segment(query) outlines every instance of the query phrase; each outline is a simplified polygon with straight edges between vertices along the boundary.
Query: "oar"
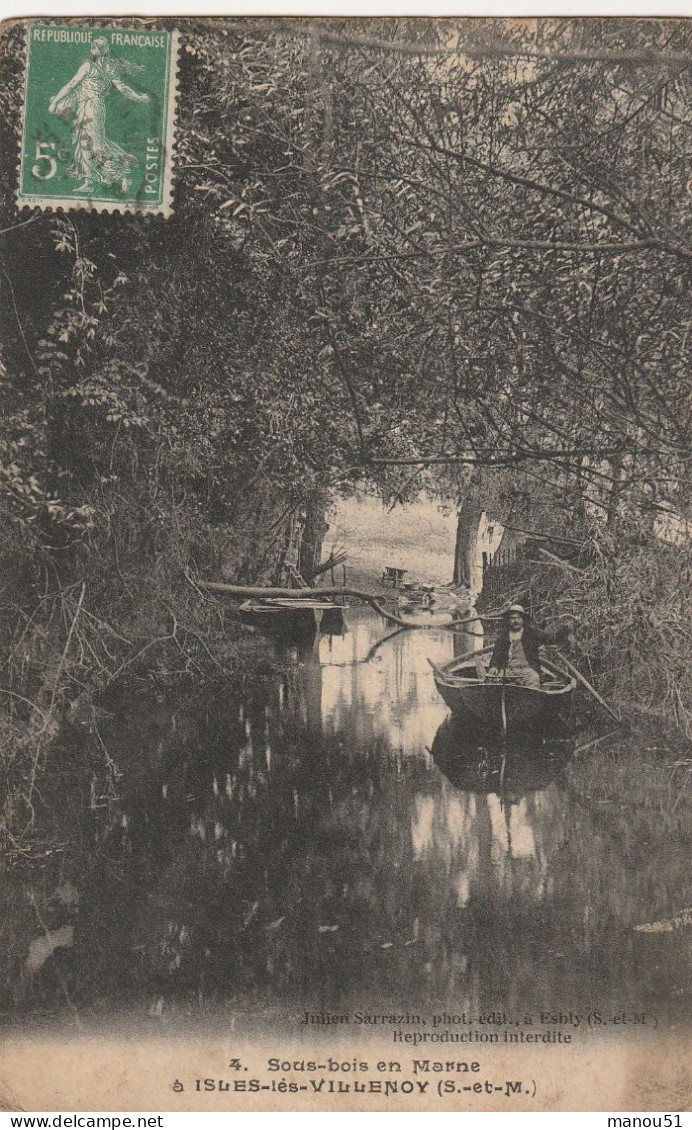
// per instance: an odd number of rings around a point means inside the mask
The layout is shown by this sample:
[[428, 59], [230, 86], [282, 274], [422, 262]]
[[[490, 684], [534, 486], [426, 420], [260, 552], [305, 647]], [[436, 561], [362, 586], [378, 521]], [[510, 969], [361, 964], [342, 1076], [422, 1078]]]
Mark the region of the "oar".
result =
[[554, 652], [567, 669], [589, 692], [592, 696], [607, 712], [614, 721], [621, 727], [627, 723], [620, 717], [614, 711], [579, 670], [555, 647]]
[[[504, 799], [504, 784], [507, 760], [507, 721], [505, 681], [505, 677], [503, 672], [501, 692], [501, 714], [502, 736], [502, 757], [499, 782], [501, 799]], [[509, 823], [508, 825], [508, 843], [510, 843], [510, 859], [511, 857], [511, 844], [509, 838]]]
[[469, 651], [456, 657], [446, 665], [449, 669], [450, 675], [458, 667], [471, 660], [475, 661], [476, 657], [480, 657], [489, 654], [493, 651], [492, 645], [482, 649]]
[[466, 662], [488, 654], [494, 649], [491, 646], [477, 651], [470, 651], [460, 656], [455, 657], [453, 660], [446, 663], [444, 669], [437, 665], [428, 657], [429, 664], [437, 671], [444, 676], [448, 677], [453, 675], [457, 668]]
[[[503, 675], [501, 691], [501, 713], [502, 737], [503, 745], [506, 741], [507, 735], [506, 690], [505, 676]], [[502, 781], [504, 778], [504, 773], [506, 758], [506, 747], [503, 754], [503, 762], [501, 776]]]

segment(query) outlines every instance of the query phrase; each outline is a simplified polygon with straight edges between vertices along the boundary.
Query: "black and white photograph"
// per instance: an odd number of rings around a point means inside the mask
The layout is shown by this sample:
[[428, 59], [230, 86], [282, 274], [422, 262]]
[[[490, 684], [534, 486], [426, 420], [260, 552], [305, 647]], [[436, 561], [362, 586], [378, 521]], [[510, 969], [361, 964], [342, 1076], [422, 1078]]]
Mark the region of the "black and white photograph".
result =
[[8, 1111], [393, 1112], [689, 1111], [692, 1097], [692, 869], [692, 315], [692, 24], [682, 17], [58, 16], [0, 22], [0, 1109]]

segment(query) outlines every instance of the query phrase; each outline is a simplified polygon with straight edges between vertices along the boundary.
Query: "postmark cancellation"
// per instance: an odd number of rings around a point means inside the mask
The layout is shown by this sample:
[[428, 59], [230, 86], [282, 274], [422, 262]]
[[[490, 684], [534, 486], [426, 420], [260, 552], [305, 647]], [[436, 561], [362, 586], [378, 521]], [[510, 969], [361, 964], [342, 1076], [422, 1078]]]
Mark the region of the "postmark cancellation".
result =
[[172, 208], [173, 155], [177, 85], [178, 32], [138, 27], [64, 26], [35, 22], [26, 25], [27, 48], [17, 202], [19, 207], [81, 209], [170, 215]]

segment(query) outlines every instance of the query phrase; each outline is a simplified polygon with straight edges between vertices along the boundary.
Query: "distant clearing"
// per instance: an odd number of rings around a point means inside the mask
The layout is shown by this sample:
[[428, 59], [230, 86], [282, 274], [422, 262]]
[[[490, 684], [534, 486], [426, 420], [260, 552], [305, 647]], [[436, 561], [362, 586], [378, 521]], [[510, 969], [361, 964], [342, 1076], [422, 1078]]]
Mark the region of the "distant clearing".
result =
[[407, 579], [417, 579], [444, 584], [452, 581], [456, 529], [456, 516], [453, 510], [443, 514], [440, 504], [424, 500], [388, 511], [378, 499], [363, 494], [338, 501], [329, 515], [330, 527], [324, 542], [324, 557], [335, 542], [344, 546], [348, 555], [347, 568], [354, 581], [359, 577], [380, 578], [385, 565], [408, 570]]

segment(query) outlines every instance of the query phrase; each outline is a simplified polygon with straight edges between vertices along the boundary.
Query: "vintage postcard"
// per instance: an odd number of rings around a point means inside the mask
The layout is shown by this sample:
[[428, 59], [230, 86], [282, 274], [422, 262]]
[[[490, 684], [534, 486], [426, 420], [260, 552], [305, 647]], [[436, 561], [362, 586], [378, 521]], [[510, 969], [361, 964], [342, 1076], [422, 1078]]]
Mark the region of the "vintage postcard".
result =
[[15, 1111], [651, 1111], [673, 1128], [691, 1105], [692, 753], [692, 472], [689, 296], [692, 260], [692, 32], [686, 19], [93, 18], [46, 16], [0, 24], [0, 381], [5, 412], [0, 437], [0, 780], [1, 788], [0, 1107]]

